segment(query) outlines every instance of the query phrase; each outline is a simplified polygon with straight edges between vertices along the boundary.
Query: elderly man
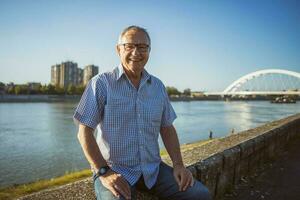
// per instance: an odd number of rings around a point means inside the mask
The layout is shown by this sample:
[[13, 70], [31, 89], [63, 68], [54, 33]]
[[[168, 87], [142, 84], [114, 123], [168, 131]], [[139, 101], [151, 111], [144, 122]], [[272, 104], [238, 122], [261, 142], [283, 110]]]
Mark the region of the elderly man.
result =
[[[129, 26], [121, 34], [116, 49], [122, 63], [110, 72], [103, 73], [93, 77], [87, 86], [74, 115], [74, 119], [79, 123], [78, 137], [84, 153], [94, 172], [94, 185], [97, 199], [136, 199], [136, 190], [148, 192], [162, 199], [177, 199], [206, 200], [210, 199], [210, 195], [206, 187], [198, 181], [193, 179], [191, 172], [185, 168], [182, 159], [176, 130], [172, 124], [176, 117], [175, 113], [170, 103], [163, 83], [144, 69], [149, 57], [151, 43], [149, 35], [145, 29], [137, 26]], [[162, 162], [159, 151], [158, 138], [159, 132], [173, 163], [173, 169]], [[93, 133], [98, 125], [98, 144]]]

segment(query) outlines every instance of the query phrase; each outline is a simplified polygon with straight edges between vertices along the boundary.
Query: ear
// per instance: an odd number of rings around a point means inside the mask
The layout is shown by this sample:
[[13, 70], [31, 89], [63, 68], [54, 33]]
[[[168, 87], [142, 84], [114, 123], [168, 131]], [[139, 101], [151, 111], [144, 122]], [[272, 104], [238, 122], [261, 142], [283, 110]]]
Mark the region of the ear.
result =
[[116, 45], [116, 50], [118, 55], [120, 56], [120, 50], [121, 50], [119, 45]]

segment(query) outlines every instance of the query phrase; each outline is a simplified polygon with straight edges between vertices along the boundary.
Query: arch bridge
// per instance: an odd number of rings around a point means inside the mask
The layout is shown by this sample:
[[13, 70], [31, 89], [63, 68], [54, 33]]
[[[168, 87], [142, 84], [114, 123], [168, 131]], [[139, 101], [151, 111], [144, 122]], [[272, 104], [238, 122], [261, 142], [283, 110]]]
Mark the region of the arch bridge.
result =
[[261, 70], [243, 76], [232, 83], [220, 94], [223, 95], [228, 95], [232, 96], [241, 95], [295, 95], [300, 95], [300, 73], [286, 70], [278, 69], [267, 69]]

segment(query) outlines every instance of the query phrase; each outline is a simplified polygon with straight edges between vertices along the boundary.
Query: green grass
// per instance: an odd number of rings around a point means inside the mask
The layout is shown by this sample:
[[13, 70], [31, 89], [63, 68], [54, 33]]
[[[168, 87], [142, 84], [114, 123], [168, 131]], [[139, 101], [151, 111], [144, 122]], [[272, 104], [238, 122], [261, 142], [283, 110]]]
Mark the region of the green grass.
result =
[[80, 180], [87, 177], [91, 177], [92, 174], [90, 169], [86, 169], [78, 172], [69, 173], [62, 176], [61, 177], [53, 178], [49, 180], [40, 180], [36, 182], [30, 183], [27, 184], [14, 186], [0, 189], [0, 199], [12, 199], [29, 194], [40, 191], [44, 189], [50, 188], [55, 186], [59, 186], [79, 180]]
[[[68, 173], [60, 177], [53, 178], [49, 180], [41, 180], [31, 183], [3, 188], [0, 189], [0, 200], [8, 199], [12, 199], [16, 198], [36, 192], [58, 186], [65, 185], [65, 184], [74, 182], [92, 176], [92, 173], [90, 169], [87, 169], [77, 172]], [[213, 140], [203, 140], [194, 143], [181, 145], [181, 152], [183, 152], [191, 149], [198, 146], [203, 145], [212, 141]], [[167, 151], [165, 150], [161, 150], [159, 155], [163, 156], [167, 155]]]

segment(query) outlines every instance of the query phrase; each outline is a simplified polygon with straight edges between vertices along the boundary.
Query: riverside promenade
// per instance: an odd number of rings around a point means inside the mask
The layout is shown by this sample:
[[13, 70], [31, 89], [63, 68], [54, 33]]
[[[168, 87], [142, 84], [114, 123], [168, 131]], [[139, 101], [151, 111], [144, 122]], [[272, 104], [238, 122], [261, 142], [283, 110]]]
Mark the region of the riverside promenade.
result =
[[[259, 127], [223, 138], [216, 139], [199, 146], [195, 146], [182, 152], [184, 161], [193, 174], [195, 178], [201, 180], [209, 189], [215, 200], [219, 199], [232, 200], [238, 199], [253, 200], [259, 199], [286, 200], [299, 199], [300, 189], [299, 182], [300, 174], [299, 170], [300, 166], [299, 156], [300, 150], [300, 113], [287, 118], [271, 122]], [[25, 200], [46, 199], [95, 199], [92, 183], [90, 178], [77, 182], [25, 196], [19, 199]], [[138, 199], [158, 199], [155, 197], [146, 195], [142, 193], [138, 193]], [[162, 158], [166, 163], [171, 164], [169, 157], [166, 156]]]

